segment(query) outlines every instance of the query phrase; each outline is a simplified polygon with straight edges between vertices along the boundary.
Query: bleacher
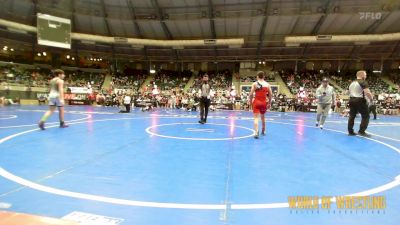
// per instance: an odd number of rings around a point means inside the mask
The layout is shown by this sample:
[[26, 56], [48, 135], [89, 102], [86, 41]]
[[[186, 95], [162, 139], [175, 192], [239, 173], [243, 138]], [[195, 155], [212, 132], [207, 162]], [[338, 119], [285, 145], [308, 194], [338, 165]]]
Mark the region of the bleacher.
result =
[[167, 70], [160, 70], [155, 76], [154, 82], [158, 87], [161, 91], [178, 90], [183, 90], [186, 84], [189, 80], [192, 75], [192, 72], [188, 70], [183, 71], [179, 73], [179, 72]]

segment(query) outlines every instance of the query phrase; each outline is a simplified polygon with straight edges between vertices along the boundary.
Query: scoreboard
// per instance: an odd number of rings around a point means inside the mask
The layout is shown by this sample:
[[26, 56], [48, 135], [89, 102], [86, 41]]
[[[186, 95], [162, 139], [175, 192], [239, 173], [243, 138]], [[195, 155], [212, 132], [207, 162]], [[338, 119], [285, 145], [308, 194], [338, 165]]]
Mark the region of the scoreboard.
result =
[[38, 13], [37, 16], [37, 39], [39, 45], [45, 45], [50, 46], [71, 49], [71, 20], [69, 19]]

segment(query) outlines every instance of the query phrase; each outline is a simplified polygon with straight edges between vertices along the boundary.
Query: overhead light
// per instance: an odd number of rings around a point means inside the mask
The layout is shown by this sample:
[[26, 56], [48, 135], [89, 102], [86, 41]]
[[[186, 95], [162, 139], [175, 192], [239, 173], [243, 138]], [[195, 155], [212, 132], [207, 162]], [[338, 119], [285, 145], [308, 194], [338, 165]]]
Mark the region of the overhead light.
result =
[[354, 42], [355, 45], [368, 45], [371, 43], [367, 41], [357, 41], [359, 42]]
[[13, 47], [12, 49], [11, 47], [10, 51], [14, 51]]
[[154, 19], [152, 20], [157, 19], [157, 16], [153, 14], [151, 14], [147, 16], [147, 19], [151, 20]]
[[154, 74], [156, 71], [154, 69], [150, 69], [150, 74]]
[[73, 58], [72, 56], [72, 60], [75, 60], [74, 56]]
[[41, 53], [37, 53], [37, 56], [41, 56]]
[[340, 9], [340, 7], [339, 6], [335, 6], [333, 10], [334, 13], [338, 13]]
[[3, 49], [7, 50], [8, 46], [4, 46]]
[[90, 61], [93, 61], [93, 58], [90, 58]]
[[8, 27], [7, 26], [7, 30], [14, 33], [27, 34], [28, 34], [28, 32], [23, 30], [16, 29]]
[[131, 47], [135, 49], [143, 49], [144, 47], [144, 45], [134, 44], [132, 44]]
[[81, 40], [81, 43], [85, 44], [89, 44], [93, 45], [97, 43], [95, 41]]
[[66, 55], [66, 58], [69, 59], [70, 59], [70, 55]]
[[260, 61], [257, 63], [262, 64], [262, 62]]
[[228, 47], [232, 49], [239, 48], [243, 47], [241, 46], [243, 45], [229, 45]]
[[376, 73], [381, 73], [381, 71], [379, 70], [374, 70], [371, 72]]
[[42, 56], [47, 56], [47, 53], [45, 52], [41, 53], [44, 55]]
[[286, 43], [286, 47], [299, 47], [300, 45], [300, 43]]
[[266, 63], [264, 60], [263, 62], [264, 66]]
[[318, 41], [327, 41], [332, 39], [332, 35], [317, 35], [316, 38]]

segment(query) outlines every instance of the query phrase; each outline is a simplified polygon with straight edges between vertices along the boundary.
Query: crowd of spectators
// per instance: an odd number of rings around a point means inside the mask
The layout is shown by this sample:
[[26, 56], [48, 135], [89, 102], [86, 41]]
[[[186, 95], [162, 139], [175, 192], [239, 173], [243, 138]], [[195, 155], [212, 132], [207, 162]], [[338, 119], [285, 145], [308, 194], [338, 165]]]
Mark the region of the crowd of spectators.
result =
[[89, 87], [93, 89], [93, 91], [99, 91], [101, 88], [103, 84], [105, 76], [105, 74], [99, 73], [94, 73], [78, 71], [65, 71], [66, 75], [65, 79], [65, 84], [66, 86], [77, 87]]
[[[38, 87], [47, 87], [49, 81], [52, 77], [51, 73], [51, 69], [38, 67], [34, 69], [25, 68], [18, 66], [6, 65], [8, 66], [0, 66], [0, 83], [4, 85], [10, 86], [17, 85], [15, 86]], [[99, 90], [103, 83], [104, 82], [105, 74], [99, 73], [95, 73], [85, 72], [78, 70], [76, 71], [65, 71], [65, 85], [68, 86], [81, 87], [85, 87], [89, 84], [95, 90]]]
[[214, 92], [215, 92], [222, 95], [224, 93], [231, 88], [232, 84], [232, 72], [228, 70], [218, 72], [214, 71], [209, 71], [207, 72], [203, 71], [199, 71], [198, 76], [194, 83], [193, 84], [190, 89], [190, 93], [191, 92], [195, 89], [199, 88], [202, 82], [202, 77], [204, 74], [208, 74], [209, 78], [209, 83], [211, 86]]
[[[165, 70], [158, 71], [150, 85], [145, 90], [140, 89], [148, 76], [147, 71], [127, 69], [120, 73], [113, 74], [109, 90], [101, 90], [105, 78], [105, 74], [79, 71], [66, 71], [65, 86], [82, 87], [89, 87], [93, 89], [94, 94], [90, 99], [103, 106], [117, 106], [121, 105], [125, 96], [129, 95], [133, 103], [139, 106], [150, 106], [166, 108], [179, 108], [187, 110], [195, 110], [198, 103], [198, 91], [201, 84], [201, 78], [204, 73], [208, 74], [213, 93], [212, 104], [214, 109], [228, 105], [232, 108], [236, 104], [240, 103], [241, 109], [248, 109], [248, 92], [240, 91], [236, 96], [232, 81], [232, 72], [228, 70], [222, 71], [200, 71], [192, 86], [185, 92], [184, 88], [192, 75], [191, 71], [178, 72]], [[324, 72], [310, 70], [297, 73], [289, 70], [278, 72], [295, 98], [289, 98], [282, 94], [275, 92], [272, 101], [271, 110], [282, 111], [309, 111], [316, 107], [315, 91], [324, 77], [328, 77], [344, 90], [348, 89], [349, 84], [354, 80], [355, 71], [348, 71], [339, 73], [334, 71]], [[396, 85], [390, 86], [382, 80], [379, 74], [368, 73], [367, 81], [371, 90], [375, 95], [376, 104], [379, 112], [385, 114], [398, 114], [400, 102], [399, 86], [400, 82], [399, 75], [395, 73], [389, 74], [388, 78]], [[47, 68], [28, 69], [15, 65], [0, 66], [0, 83], [8, 85], [21, 85], [29, 87], [47, 87], [49, 79], [51, 79], [51, 70]], [[256, 80], [254, 76], [238, 77], [241, 82], [247, 82], [251, 83]], [[338, 97], [343, 93], [338, 93], [337, 108], [346, 108], [346, 102]], [[270, 73], [268, 80], [275, 80], [275, 73]], [[153, 91], [154, 87], [158, 89], [157, 95]]]
[[[242, 76], [238, 78], [240, 78], [240, 82], [243, 83], [252, 83], [257, 81], [257, 79], [255, 75], [253, 76]], [[276, 72], [274, 71], [270, 72], [267, 72], [266, 75], [265, 80], [269, 82], [274, 82], [275, 80]]]
[[[346, 101], [340, 99], [341, 95], [345, 95], [349, 85], [355, 78], [356, 71], [347, 71], [339, 73], [335, 71], [322, 72], [318, 71], [307, 71], [296, 74], [292, 71], [281, 71], [281, 78], [285, 81], [291, 92], [295, 96], [293, 100], [288, 100], [286, 105], [289, 110], [300, 111], [312, 108], [316, 105], [315, 90], [320, 84], [323, 77], [327, 77], [335, 82], [339, 87], [343, 89], [343, 93], [338, 90], [340, 89], [334, 88], [337, 94], [337, 109], [341, 108], [342, 112], [346, 107]], [[398, 111], [400, 103], [399, 87], [393, 87], [384, 82], [379, 75], [368, 72], [367, 80], [370, 89], [375, 96], [376, 104], [379, 112], [385, 114], [398, 114]], [[392, 76], [391, 79], [394, 81], [399, 78]]]
[[390, 72], [388, 77], [389, 79], [394, 85], [393, 89], [397, 90], [399, 93], [400, 89], [400, 71], [398, 70], [396, 71]]
[[288, 71], [281, 71], [281, 73], [280, 74], [283, 80], [286, 84], [292, 94], [296, 95], [303, 91], [305, 91], [310, 95], [314, 95], [315, 89], [320, 85], [323, 78], [327, 75], [318, 71], [312, 70], [303, 71], [298, 73], [297, 74], [290, 70], [286, 70]]
[[50, 70], [45, 68], [28, 69], [17, 65], [5, 65], [0, 67], [0, 83], [10, 85], [16, 86], [20, 86], [41, 87], [46, 85], [49, 77]]
[[[366, 81], [367, 81], [369, 86], [372, 93], [378, 94], [383, 92], [387, 92], [394, 93], [399, 90], [398, 89], [397, 87], [393, 87], [383, 81], [381, 77], [383, 75], [367, 71], [367, 77]], [[347, 90], [350, 84], [355, 78], [356, 71], [346, 71], [341, 73], [335, 72], [331, 72], [332, 74], [328, 77], [331, 79], [339, 86], [344, 90]], [[389, 78], [391, 77], [390, 75]]]
[[187, 70], [180, 72], [173, 71], [167, 70], [161, 70], [154, 76], [154, 80], [153, 83], [157, 85], [162, 92], [165, 91], [177, 90], [184, 89], [185, 86], [189, 80], [192, 75], [191, 71]]
[[[113, 93], [101, 93], [97, 99], [97, 104], [108, 106], [118, 106], [125, 95], [129, 95], [132, 100], [132, 104], [147, 109], [155, 107], [163, 108], [180, 109], [191, 111], [196, 110], [198, 103], [198, 91], [202, 80], [200, 79], [205, 72], [199, 72], [199, 79], [195, 79], [193, 86], [184, 92], [184, 88], [192, 75], [191, 71], [176, 72], [164, 70], [161, 70], [154, 76], [154, 80], [148, 85], [138, 92], [132, 92], [129, 84], [124, 90], [117, 89], [117, 83], [114, 84], [115, 87]], [[209, 72], [206, 73], [209, 74], [211, 84], [213, 92], [211, 111], [219, 108], [228, 107], [225, 105], [230, 105], [232, 108], [232, 98], [230, 94], [232, 90], [232, 75], [230, 71], [224, 71], [219, 73]], [[121, 82], [125, 83], [130, 83], [124, 78]]]
[[141, 86], [145, 80], [146, 79], [146, 75], [144, 74], [138, 74], [140, 75], [128, 76], [112, 76], [112, 80], [110, 84], [111, 89], [128, 89], [134, 92], [138, 92]]

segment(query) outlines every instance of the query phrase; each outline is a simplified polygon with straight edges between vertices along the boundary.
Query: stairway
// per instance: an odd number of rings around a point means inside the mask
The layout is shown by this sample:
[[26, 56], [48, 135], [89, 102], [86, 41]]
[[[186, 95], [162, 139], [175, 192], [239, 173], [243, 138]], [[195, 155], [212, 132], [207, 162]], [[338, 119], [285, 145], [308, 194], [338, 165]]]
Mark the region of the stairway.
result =
[[292, 98], [294, 97], [292, 93], [290, 91], [286, 84], [283, 80], [279, 74], [278, 74], [275, 76], [276, 84], [279, 85], [279, 91], [281, 94], [285, 94], [288, 98]]
[[154, 78], [155, 78], [153, 74], [150, 74], [146, 79], [141, 86], [141, 89], [139, 90], [144, 90], [146, 86], [150, 84], [150, 82], [154, 80]]
[[381, 77], [380, 77], [383, 81], [394, 89], [396, 89], [397, 85], [391, 81], [388, 77], [384, 76], [383, 76]]
[[110, 88], [110, 84], [112, 80], [112, 75], [108, 73], [108, 75], [107, 73], [104, 79], [103, 86], [102, 84], [102, 89], [104, 89], [108, 90]]
[[196, 79], [198, 76], [198, 71], [195, 71], [189, 79], [185, 86], [183, 91], [185, 92], [183, 93], [187, 93], [187, 92], [194, 83]]
[[344, 92], [344, 89], [337, 84], [334, 80], [330, 79], [329, 82], [334, 88], [339, 90], [341, 94], [342, 93]]

